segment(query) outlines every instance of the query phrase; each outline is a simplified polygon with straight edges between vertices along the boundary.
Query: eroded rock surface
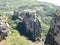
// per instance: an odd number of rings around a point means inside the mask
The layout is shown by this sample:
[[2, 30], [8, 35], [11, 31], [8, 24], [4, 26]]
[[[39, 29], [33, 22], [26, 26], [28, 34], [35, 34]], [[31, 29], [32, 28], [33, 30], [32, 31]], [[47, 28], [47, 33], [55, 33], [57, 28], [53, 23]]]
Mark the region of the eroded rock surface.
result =
[[[33, 10], [23, 10], [23, 11], [16, 11], [14, 12], [14, 15], [18, 15], [18, 17], [20, 21], [20, 23], [18, 24], [17, 29], [19, 29], [21, 33], [22, 32], [24, 34], [27, 35], [29, 38], [33, 40], [39, 40], [40, 37], [41, 37], [41, 20], [40, 20], [40, 17], [37, 16], [36, 11]], [[19, 27], [19, 28], [18, 27]], [[21, 28], [21, 29], [20, 29]]]
[[5, 37], [11, 35], [11, 31], [9, 29], [9, 24], [4, 20], [0, 20], [0, 41], [3, 39], [5, 39]]
[[50, 27], [50, 28], [46, 37], [45, 44], [48, 45], [48, 44], [51, 45], [60, 45], [60, 9], [56, 10], [56, 11], [53, 17], [51, 26]]

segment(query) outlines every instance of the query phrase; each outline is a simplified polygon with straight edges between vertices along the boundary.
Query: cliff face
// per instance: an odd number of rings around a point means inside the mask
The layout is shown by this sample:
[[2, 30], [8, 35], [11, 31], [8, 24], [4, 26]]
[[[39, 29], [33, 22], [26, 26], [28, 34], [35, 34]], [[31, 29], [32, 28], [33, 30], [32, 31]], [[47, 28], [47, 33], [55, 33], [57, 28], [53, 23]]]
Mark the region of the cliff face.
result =
[[45, 44], [48, 45], [46, 44], [53, 45], [60, 45], [60, 10], [59, 9], [57, 10], [56, 11], [53, 17], [51, 26], [50, 27], [49, 31], [46, 37]]
[[[16, 12], [13, 14], [18, 15], [18, 17], [20, 21], [19, 25], [20, 25], [20, 27], [19, 26], [17, 28], [19, 27], [19, 30], [21, 30], [20, 32], [24, 33], [25, 35], [29, 37], [29, 39], [31, 39], [31, 40], [38, 40], [41, 37], [41, 21], [39, 20], [39, 17], [37, 17], [37, 15], [36, 15], [36, 11], [31, 11], [31, 10], [23, 10], [24, 11]], [[20, 29], [21, 27], [22, 29]], [[24, 23], [22, 24], [22, 23]], [[23, 24], [25, 24], [23, 25]], [[22, 31], [23, 30], [23, 31]]]

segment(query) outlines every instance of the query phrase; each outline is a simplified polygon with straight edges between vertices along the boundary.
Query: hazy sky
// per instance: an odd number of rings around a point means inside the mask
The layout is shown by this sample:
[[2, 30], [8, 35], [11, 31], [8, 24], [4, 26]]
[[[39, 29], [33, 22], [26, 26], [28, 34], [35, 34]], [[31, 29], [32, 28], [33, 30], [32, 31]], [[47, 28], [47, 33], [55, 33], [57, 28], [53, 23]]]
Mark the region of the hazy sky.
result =
[[60, 6], [60, 0], [35, 0], [38, 1], [47, 2], [55, 4], [59, 6]]

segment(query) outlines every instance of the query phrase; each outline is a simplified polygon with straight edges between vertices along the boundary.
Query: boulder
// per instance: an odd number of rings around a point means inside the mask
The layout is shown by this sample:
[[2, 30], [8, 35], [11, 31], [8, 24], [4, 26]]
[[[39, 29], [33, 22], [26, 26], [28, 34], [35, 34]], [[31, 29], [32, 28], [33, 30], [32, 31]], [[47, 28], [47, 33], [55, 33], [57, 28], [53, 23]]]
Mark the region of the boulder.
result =
[[52, 19], [52, 23], [48, 32], [47, 37], [46, 35], [45, 45], [49, 45], [47, 44], [52, 45], [60, 45], [60, 9], [56, 10], [56, 11]]
[[9, 25], [5, 20], [1, 20], [0, 23], [0, 41], [3, 39], [5, 39], [5, 37], [11, 35], [11, 31], [9, 29]]
[[[22, 29], [20, 29], [21, 30], [20, 32], [22, 31], [22, 33], [23, 33], [29, 37], [29, 39], [34, 40], [35, 41], [36, 40], [38, 40], [41, 37], [41, 20], [40, 20], [40, 17], [38, 17], [35, 10], [23, 10], [23, 11], [16, 11], [14, 12], [15, 15], [18, 15], [18, 17], [20, 21], [20, 23], [19, 23], [20, 27], [19, 26], [17, 28], [19, 27], [20, 28], [22, 27]], [[23, 24], [22, 24], [23, 23]], [[23, 30], [23, 31], [22, 31]]]

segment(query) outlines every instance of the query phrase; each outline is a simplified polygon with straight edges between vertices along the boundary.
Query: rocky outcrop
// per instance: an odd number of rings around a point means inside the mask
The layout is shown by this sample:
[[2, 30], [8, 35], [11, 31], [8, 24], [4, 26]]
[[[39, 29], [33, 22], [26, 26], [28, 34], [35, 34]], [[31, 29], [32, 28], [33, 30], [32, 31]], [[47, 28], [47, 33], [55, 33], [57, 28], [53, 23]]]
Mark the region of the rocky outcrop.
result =
[[[41, 23], [40, 16], [39, 18], [36, 14], [36, 11], [28, 10], [25, 10], [21, 11], [16, 11], [15, 10], [14, 15], [18, 15], [18, 17], [20, 21], [20, 22], [17, 27], [18, 28], [19, 27], [20, 32], [21, 32], [27, 36], [30, 38], [28, 39], [35, 40], [33, 41], [38, 40], [39, 40], [39, 39], [41, 36]], [[21, 29], [20, 30], [20, 28], [21, 28]]]
[[60, 10], [59, 9], [57, 10], [56, 11], [53, 17], [51, 26], [50, 27], [50, 28], [46, 37], [45, 44], [48, 45], [48, 44], [51, 45], [60, 45]]
[[9, 29], [9, 24], [4, 20], [0, 20], [0, 41], [3, 39], [5, 39], [5, 37], [11, 35], [11, 31]]

